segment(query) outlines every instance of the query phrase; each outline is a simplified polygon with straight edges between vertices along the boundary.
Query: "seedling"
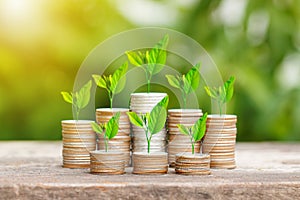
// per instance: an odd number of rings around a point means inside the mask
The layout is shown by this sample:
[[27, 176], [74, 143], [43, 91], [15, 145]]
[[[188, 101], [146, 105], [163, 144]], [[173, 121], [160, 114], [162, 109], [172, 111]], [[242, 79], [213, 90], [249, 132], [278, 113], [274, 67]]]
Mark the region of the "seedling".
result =
[[128, 67], [128, 63], [126, 62], [121, 66], [111, 75], [105, 76], [106, 75], [99, 76], [101, 75], [92, 75], [93, 78], [96, 84], [101, 88], [103, 88], [107, 90], [110, 102], [110, 108], [112, 108], [112, 106], [114, 95], [119, 93], [124, 89], [126, 82], [126, 77], [125, 75], [127, 71]]
[[78, 91], [74, 92], [76, 93], [68, 92], [61, 92], [62, 95], [64, 100], [68, 103], [72, 104], [73, 109], [75, 110], [76, 116], [76, 120], [78, 120], [80, 111], [87, 106], [90, 100], [90, 90], [92, 85], [92, 81], [90, 80]]
[[222, 105], [230, 101], [233, 95], [234, 91], [234, 85], [235, 77], [231, 76], [224, 84], [223, 86], [219, 86], [217, 89], [216, 87], [212, 88], [205, 86], [206, 93], [212, 98], [217, 101], [219, 107], [220, 115], [222, 115]]
[[134, 66], [143, 67], [141, 68], [145, 71], [145, 75], [147, 80], [147, 91], [149, 94], [150, 90], [150, 83], [153, 75], [154, 75], [160, 72], [163, 68], [165, 64], [167, 55], [166, 48], [169, 40], [169, 36], [165, 35], [151, 50], [147, 50], [146, 52], [142, 52], [138, 51], [139, 52], [129, 51], [131, 52], [126, 52], [128, 59]]
[[152, 109], [150, 113], [142, 114], [140, 116], [135, 113], [136, 112], [127, 112], [127, 116], [128, 115], [131, 122], [133, 124], [144, 129], [147, 142], [148, 146], [147, 151], [149, 155], [150, 151], [150, 146], [151, 140], [153, 135], [156, 134], [162, 130], [165, 125], [167, 114], [167, 108], [169, 100], [168, 96], [166, 96]]
[[179, 127], [180, 132], [184, 134], [185, 135], [189, 136], [191, 142], [192, 148], [192, 154], [194, 154], [195, 150], [194, 150], [196, 142], [201, 141], [205, 133], [206, 129], [207, 112], [202, 117], [197, 120], [193, 126], [189, 127], [183, 126], [185, 125], [177, 124], [178, 129]]
[[180, 89], [182, 95], [183, 103], [184, 103], [183, 108], [186, 108], [187, 95], [194, 91], [198, 88], [199, 84], [200, 76], [198, 69], [199, 71], [201, 64], [199, 63], [192, 67], [186, 75], [184, 73], [182, 76], [176, 75], [178, 76], [170, 75], [166, 75], [166, 77], [170, 85], [173, 87]]
[[105, 144], [105, 151], [108, 152], [108, 141], [116, 136], [118, 132], [119, 126], [119, 124], [120, 112], [117, 112], [107, 123], [101, 124], [102, 123], [98, 124], [96, 122], [92, 122], [91, 124], [93, 129], [96, 133], [100, 135], [103, 134], [103, 136]]

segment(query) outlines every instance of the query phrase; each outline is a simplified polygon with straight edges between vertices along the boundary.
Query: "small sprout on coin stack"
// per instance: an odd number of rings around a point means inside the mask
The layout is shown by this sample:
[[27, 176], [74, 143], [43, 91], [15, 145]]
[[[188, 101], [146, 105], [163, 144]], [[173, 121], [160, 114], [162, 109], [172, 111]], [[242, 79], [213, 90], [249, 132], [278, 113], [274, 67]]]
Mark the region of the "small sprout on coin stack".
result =
[[105, 144], [105, 151], [108, 152], [108, 141], [116, 136], [118, 132], [119, 126], [119, 124], [120, 112], [117, 112], [107, 123], [101, 124], [97, 124], [96, 122], [92, 122], [91, 124], [94, 131], [100, 135], [103, 134], [103, 136]]
[[189, 127], [183, 126], [185, 125], [177, 124], [177, 126], [181, 133], [190, 137], [190, 139], [192, 147], [192, 154], [194, 154], [194, 147], [196, 142], [201, 141], [205, 133], [206, 129], [207, 112], [204, 115], [197, 120], [193, 126]]
[[192, 69], [186, 74], [181, 75], [183, 76], [166, 75], [166, 77], [169, 83], [172, 87], [180, 89], [180, 91], [181, 91], [184, 104], [183, 106], [184, 110], [186, 107], [187, 95], [194, 91], [198, 88], [199, 85], [200, 75], [198, 70], [200, 69], [200, 63], [199, 63], [192, 67]]
[[215, 87], [211, 88], [207, 86], [205, 86], [206, 93], [212, 98], [217, 101], [219, 107], [220, 115], [222, 115], [222, 108], [223, 104], [228, 103], [231, 99], [233, 95], [234, 91], [234, 85], [235, 77], [233, 76], [231, 76], [224, 84], [223, 86]]
[[80, 89], [74, 93], [70, 92], [61, 92], [62, 95], [64, 100], [68, 103], [72, 104], [74, 111], [75, 109], [76, 116], [76, 120], [78, 120], [80, 111], [87, 106], [90, 100], [90, 92], [92, 84], [92, 81], [90, 80]]
[[160, 72], [163, 68], [165, 64], [167, 55], [166, 48], [168, 44], [169, 39], [169, 35], [165, 35], [151, 50], [147, 50], [146, 52], [139, 52], [141, 51], [136, 52], [132, 51], [126, 52], [129, 61], [134, 65], [142, 68], [145, 72], [146, 77], [147, 81], [147, 91], [149, 94], [150, 90], [150, 83], [153, 75], [154, 75]]
[[167, 116], [167, 108], [169, 100], [168, 96], [166, 96], [158, 103], [156, 105], [151, 111], [150, 113], [142, 114], [140, 116], [138, 115], [134, 112], [127, 112], [127, 116], [128, 115], [130, 120], [133, 125], [143, 128], [145, 132], [145, 134], [147, 141], [148, 146], [147, 151], [149, 155], [150, 151], [150, 146], [151, 140], [153, 135], [156, 134], [162, 130], [165, 125], [166, 120]]
[[103, 88], [107, 90], [110, 102], [110, 108], [112, 108], [112, 106], [114, 95], [119, 93], [124, 89], [126, 82], [126, 78], [125, 74], [126, 74], [128, 67], [128, 63], [126, 62], [118, 68], [112, 75], [105, 76], [105, 75], [99, 76], [101, 75], [95, 75], [97, 74], [92, 75], [93, 78], [98, 87]]

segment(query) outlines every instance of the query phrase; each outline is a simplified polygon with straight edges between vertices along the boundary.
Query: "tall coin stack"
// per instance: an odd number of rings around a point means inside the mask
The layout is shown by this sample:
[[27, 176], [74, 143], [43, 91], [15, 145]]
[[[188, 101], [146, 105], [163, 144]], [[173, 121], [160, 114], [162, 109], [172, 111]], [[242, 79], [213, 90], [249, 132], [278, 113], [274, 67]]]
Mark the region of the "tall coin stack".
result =
[[[129, 166], [130, 162], [130, 147], [131, 143], [130, 130], [130, 123], [129, 118], [126, 113], [129, 112], [129, 109], [123, 108], [100, 108], [96, 110], [96, 117], [97, 123], [102, 123], [100, 124], [106, 123], [118, 112], [120, 112], [119, 127], [119, 129], [117, 135], [112, 139], [108, 141], [108, 145], [109, 151], [113, 150], [122, 152], [124, 156], [125, 164], [127, 166]], [[105, 142], [102, 134], [98, 138], [98, 150], [105, 150]]]
[[[130, 106], [130, 110], [137, 113], [139, 116], [139, 114], [143, 114], [150, 113], [151, 111], [156, 105], [159, 102], [168, 94], [165, 93], [135, 93], [131, 94]], [[132, 127], [133, 133], [133, 152], [147, 152], [147, 142], [144, 129], [137, 127], [133, 125]], [[166, 130], [164, 127], [163, 130], [153, 136], [151, 142], [151, 152], [165, 152], [166, 150]]]
[[208, 115], [207, 122], [207, 126], [206, 133], [204, 138], [203, 147], [203, 153], [209, 153], [211, 158], [211, 168], [219, 168], [232, 169], [236, 167], [235, 160], [235, 149], [237, 129], [236, 127], [237, 117], [236, 115]]
[[96, 135], [92, 128], [91, 123], [93, 121], [85, 120], [63, 120], [62, 123], [62, 132], [63, 148], [62, 152], [63, 156], [63, 167], [68, 168], [90, 168], [90, 156], [89, 152], [96, 150]]
[[[169, 109], [168, 112], [168, 118], [167, 122], [169, 142], [168, 143], [168, 155], [169, 165], [172, 167], [176, 166], [175, 165], [175, 158], [176, 154], [181, 153], [188, 152], [192, 152], [192, 147], [190, 139], [188, 136], [182, 134], [179, 130], [177, 126], [177, 124], [181, 124], [185, 126], [192, 126], [203, 114], [201, 109]], [[200, 142], [195, 143], [195, 153], [199, 153], [200, 149]]]

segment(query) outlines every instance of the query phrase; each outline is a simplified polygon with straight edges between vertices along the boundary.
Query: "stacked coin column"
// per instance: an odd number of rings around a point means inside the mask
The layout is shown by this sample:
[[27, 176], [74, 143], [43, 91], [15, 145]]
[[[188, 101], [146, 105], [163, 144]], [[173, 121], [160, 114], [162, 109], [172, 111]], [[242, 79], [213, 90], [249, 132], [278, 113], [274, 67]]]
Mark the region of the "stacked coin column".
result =
[[[109, 150], [110, 152], [111, 150], [116, 151], [123, 152], [125, 159], [125, 165], [129, 167], [130, 161], [130, 143], [131, 139], [130, 134], [130, 123], [129, 118], [126, 113], [129, 112], [129, 109], [123, 108], [112, 108], [114, 109], [106, 108], [100, 108], [96, 110], [96, 117], [97, 123], [101, 123], [102, 124], [106, 123], [118, 112], [120, 112], [119, 127], [118, 133], [117, 134], [113, 139], [109, 140], [108, 144]], [[103, 135], [102, 135], [98, 137], [98, 150], [105, 150], [105, 144], [104, 140]]]
[[85, 120], [77, 120], [79, 121], [71, 120], [63, 120], [62, 123], [62, 130], [63, 150], [62, 155], [63, 153], [63, 167], [70, 168], [90, 168], [90, 156], [89, 152], [96, 150], [96, 135], [92, 128], [91, 123], [93, 121]]
[[[137, 113], [137, 114], [141, 114], [150, 113], [151, 111], [157, 103], [161, 101], [168, 94], [164, 93], [134, 93], [132, 94], [131, 95], [130, 106], [130, 110]], [[133, 125], [132, 127], [133, 137], [133, 152], [147, 152], [147, 142], [145, 134], [144, 129], [137, 127]], [[151, 152], [165, 152], [166, 150], [166, 130], [164, 127], [163, 130], [153, 136], [151, 142]]]
[[211, 158], [211, 168], [219, 168], [232, 169], [236, 167], [235, 160], [235, 149], [237, 129], [236, 127], [237, 117], [236, 115], [208, 115], [207, 122], [207, 128], [203, 144], [203, 153], [209, 153]]
[[[189, 127], [193, 125], [203, 114], [201, 109], [169, 109], [168, 112], [168, 123], [167, 121], [168, 129], [168, 135], [169, 139], [168, 148], [168, 155], [169, 165], [172, 167], [176, 166], [175, 165], [175, 158], [176, 154], [181, 153], [188, 152], [192, 152], [192, 147], [190, 139], [188, 136], [182, 134], [179, 130], [177, 126], [177, 124], [181, 124], [187, 127]], [[195, 153], [199, 153], [200, 149], [200, 142], [199, 142], [195, 144]]]

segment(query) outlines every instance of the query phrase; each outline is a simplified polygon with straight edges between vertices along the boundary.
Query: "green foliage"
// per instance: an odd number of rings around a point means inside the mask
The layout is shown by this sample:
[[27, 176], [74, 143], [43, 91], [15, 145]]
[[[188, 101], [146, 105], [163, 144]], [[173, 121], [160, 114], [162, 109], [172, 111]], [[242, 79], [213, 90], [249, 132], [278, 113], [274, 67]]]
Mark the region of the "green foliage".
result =
[[192, 154], [194, 154], [194, 147], [196, 142], [201, 141], [204, 135], [205, 135], [206, 127], [207, 113], [204, 114], [204, 115], [197, 120], [193, 126], [189, 127], [183, 126], [185, 125], [177, 124], [177, 126], [181, 133], [190, 137], [190, 139], [192, 146]]
[[128, 67], [128, 63], [126, 62], [118, 68], [112, 75], [105, 76], [105, 75], [99, 76], [101, 75], [92, 75], [93, 78], [98, 87], [106, 89], [108, 93], [110, 101], [110, 108], [112, 108], [112, 106], [114, 95], [119, 93], [124, 89], [126, 82], [126, 74]]
[[75, 92], [76, 93], [61, 92], [62, 95], [64, 100], [68, 103], [72, 104], [72, 105], [75, 110], [76, 114], [76, 120], [78, 120], [80, 111], [87, 106], [90, 100], [90, 92], [92, 84], [92, 81], [88, 81], [80, 90]]
[[214, 87], [215, 88], [211, 88], [207, 86], [204, 87], [206, 92], [208, 95], [209, 96], [218, 102], [220, 113], [221, 116], [222, 112], [222, 105], [229, 102], [231, 99], [233, 95], [234, 91], [234, 85], [235, 77], [232, 76], [225, 82], [223, 86], [219, 86], [218, 88]]
[[189, 94], [197, 89], [199, 85], [200, 77], [199, 71], [201, 66], [200, 63], [199, 63], [192, 67], [186, 75], [183, 74], [182, 76], [166, 75], [168, 82], [172, 87], [180, 89], [180, 91], [181, 91], [184, 104], [183, 108], [186, 108], [187, 96]]
[[145, 132], [146, 140], [147, 138], [148, 149], [148, 153], [150, 153], [150, 143], [153, 135], [161, 131], [165, 125], [166, 120], [167, 116], [167, 108], [169, 101], [169, 100], [168, 96], [166, 96], [152, 109], [150, 113], [142, 114], [139, 116], [134, 112], [127, 112], [127, 116], [128, 115], [130, 120], [133, 125], [143, 128]]
[[153, 75], [154, 75], [160, 72], [163, 68], [166, 62], [167, 53], [166, 50], [169, 41], [169, 37], [170, 36], [166, 35], [150, 50], [145, 51], [147, 52], [136, 52], [132, 51], [126, 52], [129, 62], [135, 66], [140, 67], [142, 67], [145, 72], [148, 87], [147, 88], [148, 92], [150, 92], [150, 83]]
[[94, 131], [100, 135], [103, 133], [104, 133], [103, 137], [105, 142], [105, 147], [106, 153], [108, 150], [108, 141], [116, 136], [118, 132], [119, 126], [119, 124], [120, 112], [117, 112], [107, 123], [103, 124], [97, 124], [96, 122], [92, 122], [92, 127]]

